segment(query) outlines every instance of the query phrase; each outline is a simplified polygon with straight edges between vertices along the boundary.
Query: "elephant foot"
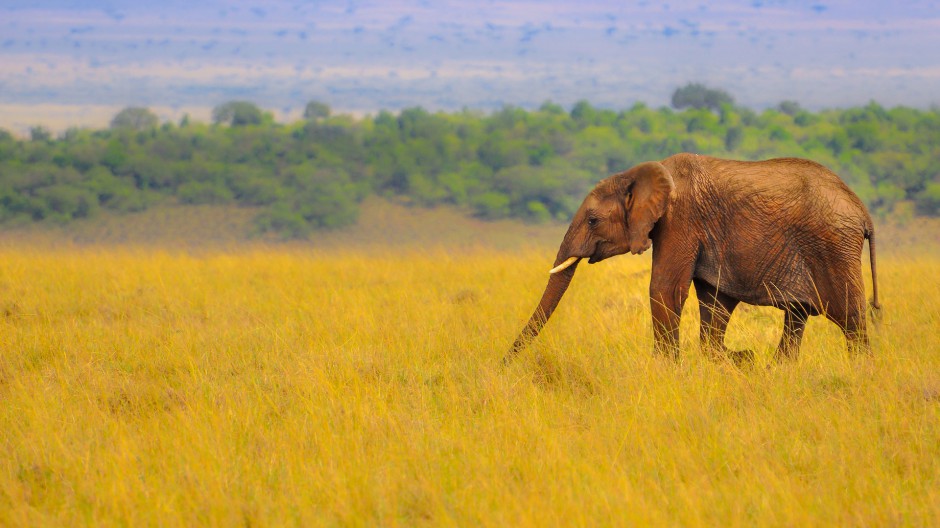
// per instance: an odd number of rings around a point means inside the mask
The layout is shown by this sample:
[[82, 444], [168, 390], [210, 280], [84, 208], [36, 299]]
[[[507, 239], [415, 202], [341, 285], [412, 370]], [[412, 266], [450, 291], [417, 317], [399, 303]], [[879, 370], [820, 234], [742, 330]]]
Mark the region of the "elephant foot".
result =
[[857, 338], [853, 339], [851, 338], [847, 340], [847, 348], [850, 355], [854, 357], [868, 357], [872, 356], [871, 344], [867, 338]]
[[779, 364], [779, 363], [792, 362], [796, 360], [797, 356], [794, 354], [785, 353], [778, 351], [774, 355], [774, 361]]
[[729, 350], [727, 353], [728, 358], [739, 368], [753, 365], [755, 360], [756, 355], [754, 351], [749, 349], [742, 350]]
[[673, 361], [674, 362], [679, 362], [679, 350], [677, 346], [654, 346], [654, 356]]
[[749, 349], [739, 350], [733, 350], [723, 347], [721, 348], [709, 347], [705, 349], [705, 354], [707, 358], [714, 362], [721, 362], [729, 360], [737, 367], [742, 367], [749, 366], [753, 364], [756, 356], [754, 351]]
[[797, 347], [789, 346], [779, 346], [775, 352], [774, 359], [776, 363], [792, 362], [796, 361], [799, 355], [799, 350]]

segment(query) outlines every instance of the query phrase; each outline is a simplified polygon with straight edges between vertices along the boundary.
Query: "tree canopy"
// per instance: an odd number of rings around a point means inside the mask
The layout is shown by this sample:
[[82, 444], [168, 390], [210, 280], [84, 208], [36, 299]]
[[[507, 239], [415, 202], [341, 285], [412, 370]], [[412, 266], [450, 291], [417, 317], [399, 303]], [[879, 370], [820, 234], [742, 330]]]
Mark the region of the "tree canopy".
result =
[[0, 130], [0, 223], [63, 222], [93, 216], [100, 210], [135, 212], [164, 201], [185, 204], [228, 204], [257, 208], [257, 230], [295, 238], [356, 222], [360, 200], [372, 193], [419, 205], [451, 204], [483, 219], [517, 218], [533, 222], [568, 219], [595, 181], [641, 162], [684, 151], [749, 160], [791, 156], [813, 159], [837, 172], [877, 214], [890, 214], [901, 201], [915, 205], [918, 214], [940, 215], [940, 109], [885, 108], [875, 103], [863, 107], [810, 112], [789, 101], [760, 113], [728, 104], [687, 107], [680, 111], [637, 104], [626, 110], [603, 109], [581, 100], [569, 110], [548, 101], [535, 111], [509, 106], [493, 112], [431, 112], [419, 107], [359, 118], [332, 114], [325, 104], [308, 105], [305, 119], [285, 124], [275, 123], [253, 103], [236, 101], [217, 106], [212, 125], [185, 119], [178, 123], [155, 124], [148, 109], [122, 109], [107, 130], [71, 129], [58, 137], [37, 126], [26, 140]]
[[691, 108], [696, 109], [710, 109], [715, 111], [719, 111], [723, 105], [733, 105], [734, 101], [733, 97], [725, 91], [711, 88], [699, 83], [688, 83], [688, 84], [675, 90], [671, 98], [672, 106], [677, 109]]
[[212, 114], [213, 122], [217, 124], [223, 123], [227, 123], [233, 126], [255, 125], [261, 123], [263, 118], [263, 114], [260, 108], [252, 102], [244, 101], [230, 101], [214, 108]]
[[111, 129], [127, 129], [137, 131], [144, 130], [156, 127], [159, 123], [159, 118], [147, 108], [139, 107], [127, 107], [114, 116], [111, 122]]
[[310, 120], [315, 120], [330, 117], [331, 109], [327, 104], [317, 101], [311, 101], [305, 106], [304, 118]]

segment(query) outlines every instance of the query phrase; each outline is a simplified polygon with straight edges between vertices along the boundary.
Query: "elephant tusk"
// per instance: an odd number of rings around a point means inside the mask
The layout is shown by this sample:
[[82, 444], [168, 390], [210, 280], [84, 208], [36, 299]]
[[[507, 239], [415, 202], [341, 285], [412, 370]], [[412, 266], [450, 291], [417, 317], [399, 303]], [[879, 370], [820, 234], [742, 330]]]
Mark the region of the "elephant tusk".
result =
[[550, 274], [554, 274], [563, 270], [569, 267], [581, 258], [573, 256], [570, 257], [562, 263], [557, 266], [553, 268], [549, 271]]

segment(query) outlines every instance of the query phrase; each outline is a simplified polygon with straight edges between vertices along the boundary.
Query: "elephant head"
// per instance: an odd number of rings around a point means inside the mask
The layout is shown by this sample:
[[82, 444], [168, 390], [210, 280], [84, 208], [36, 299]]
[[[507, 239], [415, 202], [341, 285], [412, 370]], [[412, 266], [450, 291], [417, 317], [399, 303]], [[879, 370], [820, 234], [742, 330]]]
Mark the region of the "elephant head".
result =
[[568, 287], [580, 260], [586, 257], [591, 264], [610, 257], [626, 253], [640, 254], [651, 247], [650, 231], [666, 210], [668, 199], [674, 188], [673, 175], [659, 162], [647, 162], [603, 180], [589, 193], [575, 214], [561, 244], [540, 302], [526, 325], [513, 344], [504, 361], [508, 361], [534, 339], [552, 314]]

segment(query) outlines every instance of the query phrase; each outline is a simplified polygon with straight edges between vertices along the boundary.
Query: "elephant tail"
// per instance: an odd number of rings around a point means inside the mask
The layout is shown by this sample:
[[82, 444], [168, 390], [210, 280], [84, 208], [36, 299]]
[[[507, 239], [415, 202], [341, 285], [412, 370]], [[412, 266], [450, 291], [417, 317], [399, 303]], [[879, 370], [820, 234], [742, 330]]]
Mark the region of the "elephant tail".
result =
[[878, 286], [876, 268], [876, 261], [875, 238], [874, 229], [873, 225], [869, 223], [865, 230], [865, 236], [868, 240], [869, 250], [869, 258], [871, 270], [872, 282], [872, 298], [869, 302], [874, 318], [877, 320], [880, 314], [881, 308], [878, 295]]

